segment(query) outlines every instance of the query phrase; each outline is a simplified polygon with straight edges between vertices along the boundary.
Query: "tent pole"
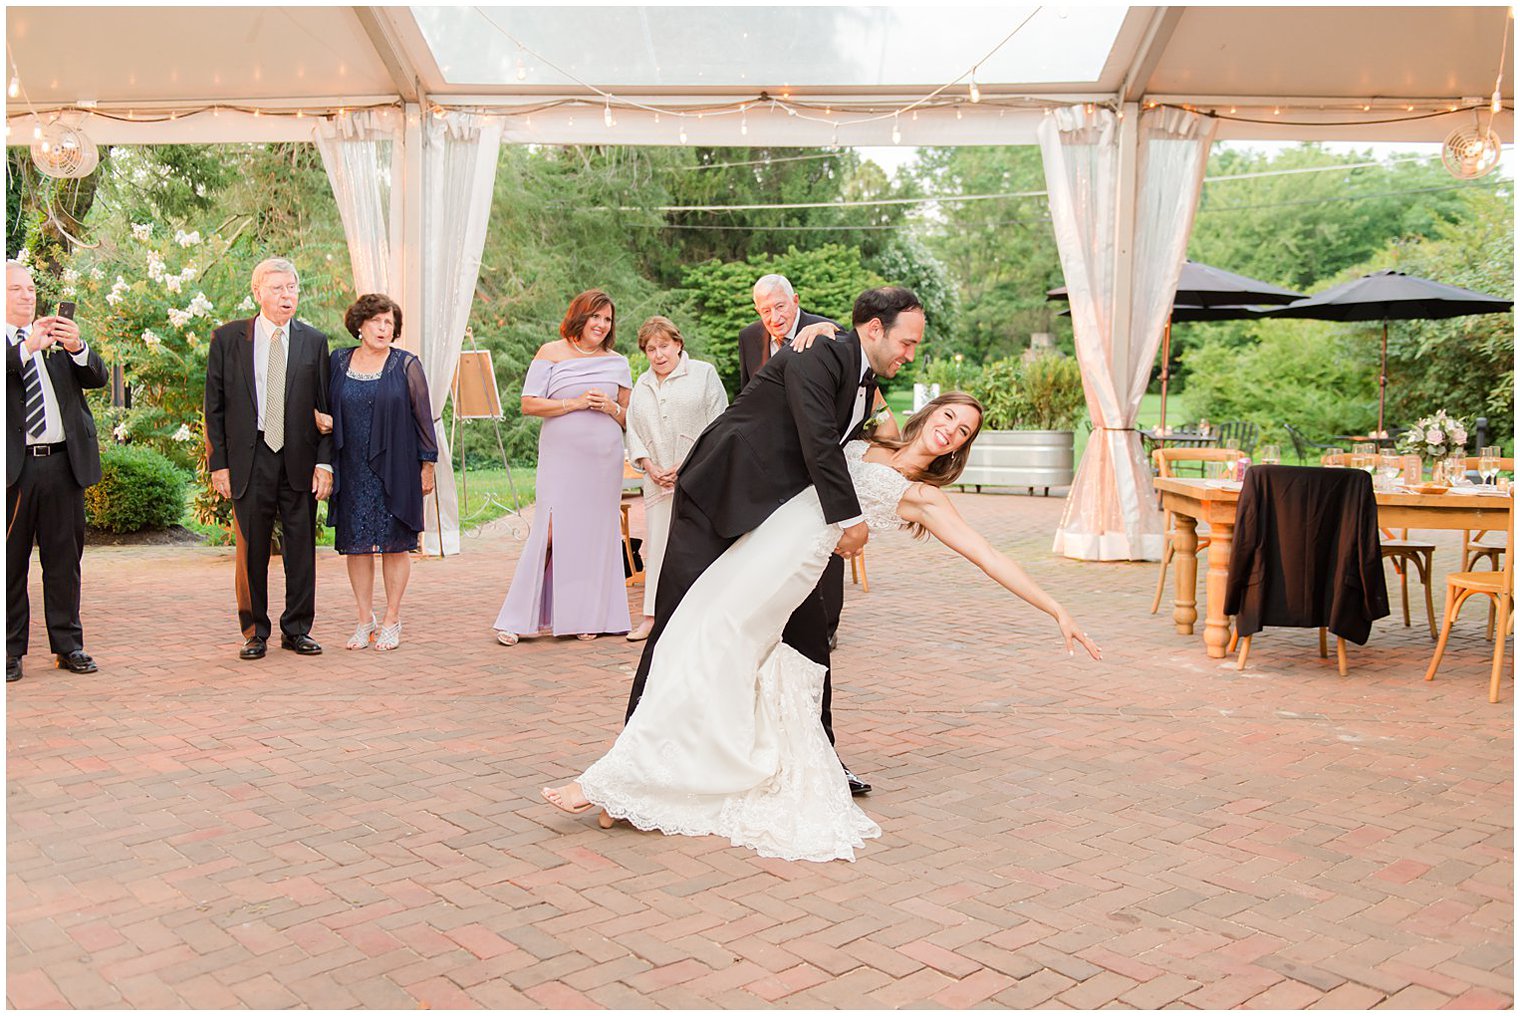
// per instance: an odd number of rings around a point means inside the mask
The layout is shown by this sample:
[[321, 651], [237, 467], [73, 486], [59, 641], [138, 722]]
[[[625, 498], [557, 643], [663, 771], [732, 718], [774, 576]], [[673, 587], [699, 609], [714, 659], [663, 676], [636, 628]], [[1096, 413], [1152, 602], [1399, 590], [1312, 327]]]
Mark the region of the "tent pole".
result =
[[1386, 389], [1388, 381], [1387, 372], [1388, 330], [1388, 322], [1386, 317], [1383, 322], [1380, 365], [1380, 380], [1379, 414], [1377, 429], [1377, 437], [1381, 440], [1385, 431], [1385, 423], [1384, 418]]
[[1157, 434], [1165, 435], [1166, 407], [1169, 377], [1170, 343], [1170, 336], [1172, 323], [1170, 311], [1164, 329], [1162, 346], [1161, 391], [1160, 411]]

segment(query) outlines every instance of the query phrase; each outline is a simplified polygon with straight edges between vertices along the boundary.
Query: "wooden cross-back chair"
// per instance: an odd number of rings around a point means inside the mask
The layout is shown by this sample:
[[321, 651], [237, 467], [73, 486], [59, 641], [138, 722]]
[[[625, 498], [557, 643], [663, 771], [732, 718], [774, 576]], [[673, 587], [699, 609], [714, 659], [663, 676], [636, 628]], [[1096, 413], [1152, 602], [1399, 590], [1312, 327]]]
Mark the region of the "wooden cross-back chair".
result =
[[[1158, 477], [1171, 477], [1176, 475], [1173, 467], [1179, 462], [1203, 463], [1210, 462], [1233, 462], [1241, 458], [1241, 451], [1234, 448], [1158, 448], [1151, 453]], [[1173, 513], [1167, 511], [1165, 521], [1165, 539], [1166, 543], [1160, 568], [1151, 613], [1157, 613], [1164, 590], [1166, 573], [1176, 553], [1175, 534], [1175, 522]], [[1200, 533], [1196, 550], [1201, 551], [1208, 547], [1210, 539]]]
[[[1400, 580], [1403, 622], [1405, 627], [1411, 627], [1409, 587], [1409, 572], [1412, 567], [1417, 573], [1424, 589], [1428, 625], [1431, 639], [1436, 639], [1438, 634], [1437, 624], [1434, 619], [1432, 584], [1434, 544], [1409, 538], [1409, 531], [1406, 527], [1395, 534], [1393, 530], [1379, 527], [1382, 557], [1392, 563]], [[1348, 453], [1333, 452], [1321, 456], [1321, 466], [1346, 466], [1351, 457]]]
[[[1513, 554], [1505, 554], [1502, 568], [1495, 570], [1453, 572], [1447, 575], [1445, 615], [1441, 632], [1425, 680], [1433, 680], [1447, 645], [1457, 614], [1468, 599], [1480, 594], [1488, 598], [1491, 606], [1490, 630], [1495, 642], [1489, 689], [1489, 702], [1498, 703], [1503, 670], [1505, 639], [1513, 624], [1514, 601], [1513, 568]], [[1511, 494], [1506, 534], [1511, 543], [1514, 537], [1514, 502]]]
[[[1473, 570], [1480, 560], [1487, 560], [1491, 569], [1498, 570], [1508, 545], [1503, 534], [1481, 530], [1477, 531], [1463, 530], [1462, 567], [1464, 571]], [[1514, 473], [1514, 458], [1500, 458], [1499, 471]], [[1466, 467], [1470, 472], [1479, 469], [1480, 457], [1470, 456], [1466, 460]]]

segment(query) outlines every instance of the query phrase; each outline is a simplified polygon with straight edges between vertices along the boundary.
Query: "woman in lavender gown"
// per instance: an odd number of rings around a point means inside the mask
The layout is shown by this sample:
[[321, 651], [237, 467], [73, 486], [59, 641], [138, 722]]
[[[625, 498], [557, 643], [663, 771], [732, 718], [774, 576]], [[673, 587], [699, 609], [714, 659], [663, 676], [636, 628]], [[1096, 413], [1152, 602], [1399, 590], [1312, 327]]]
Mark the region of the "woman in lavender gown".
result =
[[617, 510], [623, 474], [623, 434], [632, 383], [628, 360], [614, 351], [615, 307], [607, 294], [594, 288], [578, 295], [571, 303], [560, 326], [561, 339], [541, 346], [529, 368], [521, 399], [522, 413], [544, 419], [539, 440], [534, 523], [495, 626], [498, 642], [511, 646], [521, 638], [546, 632], [589, 640], [602, 633], [627, 633], [630, 629]]

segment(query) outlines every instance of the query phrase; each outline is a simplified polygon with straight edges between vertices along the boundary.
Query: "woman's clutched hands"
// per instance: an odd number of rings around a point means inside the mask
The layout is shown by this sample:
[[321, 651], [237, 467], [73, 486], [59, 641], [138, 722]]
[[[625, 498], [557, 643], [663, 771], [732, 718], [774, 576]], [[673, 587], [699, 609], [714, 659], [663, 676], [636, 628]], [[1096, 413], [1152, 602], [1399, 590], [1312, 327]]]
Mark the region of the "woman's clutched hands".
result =
[[609, 415], [616, 415], [619, 407], [616, 400], [599, 390], [593, 389], [586, 393], [584, 397], [587, 401], [587, 408]]
[[1094, 660], [1102, 660], [1101, 650], [1065, 611], [1061, 610], [1056, 616], [1056, 620], [1059, 626], [1069, 654], [1074, 656], [1075, 644], [1080, 644]]

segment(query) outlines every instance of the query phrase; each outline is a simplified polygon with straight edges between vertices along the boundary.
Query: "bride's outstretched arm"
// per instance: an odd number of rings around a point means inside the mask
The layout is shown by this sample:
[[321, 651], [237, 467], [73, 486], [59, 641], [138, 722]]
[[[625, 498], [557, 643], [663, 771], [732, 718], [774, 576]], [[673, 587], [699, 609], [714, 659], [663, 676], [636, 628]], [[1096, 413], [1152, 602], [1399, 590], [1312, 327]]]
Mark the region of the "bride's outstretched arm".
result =
[[1101, 659], [1101, 651], [1059, 603], [1030, 578], [1018, 564], [995, 548], [962, 518], [941, 489], [927, 484], [916, 483], [899, 503], [898, 513], [905, 521], [920, 524], [945, 545], [968, 560], [1009, 591], [1039, 609], [1051, 615], [1057, 622], [1069, 653], [1074, 654], [1074, 644], [1081, 644], [1094, 659]]

